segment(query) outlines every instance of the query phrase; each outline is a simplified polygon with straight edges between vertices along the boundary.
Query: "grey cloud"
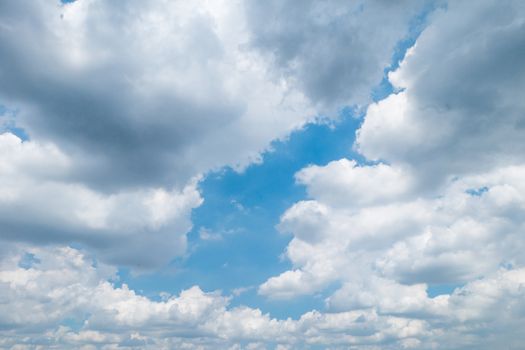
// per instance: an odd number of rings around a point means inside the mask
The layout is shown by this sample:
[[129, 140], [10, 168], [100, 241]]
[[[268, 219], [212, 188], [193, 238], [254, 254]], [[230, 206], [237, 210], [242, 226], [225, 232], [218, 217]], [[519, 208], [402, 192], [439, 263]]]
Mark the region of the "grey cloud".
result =
[[306, 95], [325, 112], [333, 112], [345, 105], [365, 105], [370, 102], [371, 88], [379, 84], [383, 75], [383, 69], [389, 66], [395, 45], [408, 34], [409, 21], [422, 10], [425, 2], [403, 1], [390, 2], [386, 1], [335, 1], [322, 2], [304, 1], [298, 7], [295, 1], [249, 1], [247, 6], [252, 30], [254, 34], [252, 45], [272, 58], [280, 74], [288, 78], [301, 89], [305, 91]]
[[45, 144], [32, 141], [23, 142], [11, 133], [0, 134], [0, 221], [2, 225], [1, 238], [3, 242], [32, 242], [36, 244], [56, 244], [81, 243], [94, 249], [103, 260], [143, 268], [149, 268], [165, 264], [172, 258], [183, 253], [186, 243], [185, 235], [191, 228], [190, 211], [203, 202], [197, 187], [198, 177], [181, 189], [145, 188], [122, 191], [108, 194], [94, 190], [82, 183], [65, 181], [75, 162], [52, 144]]
[[[50, 6], [40, 2], [2, 3], [1, 20], [3, 24], [0, 44], [2, 81], [0, 87], [1, 94], [11, 105], [20, 106], [19, 123], [35, 138], [57, 142], [67, 151], [80, 154], [79, 166], [73, 177], [97, 185], [131, 185], [172, 184], [176, 178], [181, 185], [197, 172], [206, 170], [201, 159], [184, 159], [192, 142], [206, 142], [206, 134], [237, 119], [243, 111], [242, 102], [229, 100], [216, 77], [204, 71], [206, 61], [215, 61], [221, 58], [221, 44], [215, 36], [211, 21], [193, 17], [181, 30], [182, 34], [165, 43], [167, 49], [148, 53], [143, 31], [163, 29], [150, 22], [150, 27], [140, 28], [140, 18], [155, 10], [141, 2], [133, 2], [122, 8], [95, 2], [87, 5], [78, 12], [86, 11], [86, 21], [78, 26], [66, 24], [67, 17], [73, 15], [56, 5]], [[172, 68], [183, 74], [184, 65], [203, 64], [201, 75], [204, 90], [210, 90], [211, 96], [202, 102], [192, 101], [198, 91], [190, 91], [196, 87], [188, 87], [190, 96], [184, 97], [185, 92], [168, 85], [164, 87], [156, 81], [148, 82], [150, 75], [159, 74], [155, 69]], [[92, 63], [79, 66], [66, 61], [75, 49], [87, 51], [78, 55], [95, 55]], [[106, 57], [96, 60], [97, 53]], [[170, 65], [167, 67], [154, 67], [160, 64]]]

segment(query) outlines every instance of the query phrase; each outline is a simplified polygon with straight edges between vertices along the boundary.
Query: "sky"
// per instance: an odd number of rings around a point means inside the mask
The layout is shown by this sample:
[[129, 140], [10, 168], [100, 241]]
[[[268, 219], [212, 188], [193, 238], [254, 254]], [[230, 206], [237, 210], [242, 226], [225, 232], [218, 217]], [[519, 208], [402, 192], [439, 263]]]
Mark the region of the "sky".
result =
[[291, 1], [219, 0], [178, 1], [26, 0], [0, 2], [0, 349], [212, 349], [245, 350], [340, 349], [375, 350], [418, 349], [523, 349], [525, 314], [525, 2], [518, 0]]

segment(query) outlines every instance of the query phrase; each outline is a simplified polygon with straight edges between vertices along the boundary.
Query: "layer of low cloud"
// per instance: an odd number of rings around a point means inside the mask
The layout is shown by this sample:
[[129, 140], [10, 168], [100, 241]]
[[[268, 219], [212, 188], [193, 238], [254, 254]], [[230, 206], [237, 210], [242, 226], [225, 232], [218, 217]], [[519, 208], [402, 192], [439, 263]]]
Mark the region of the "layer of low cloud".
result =
[[[314, 348], [319, 345], [336, 349], [354, 346], [365, 349], [433, 348], [450, 349], [473, 345], [477, 334], [496, 328], [500, 334], [487, 340], [485, 349], [496, 347], [524, 321], [524, 296], [525, 272], [522, 268], [509, 271], [501, 270], [486, 278], [469, 283], [451, 295], [431, 299], [427, 297], [423, 286], [402, 286], [380, 279], [369, 279], [365, 287], [346, 286], [333, 298], [343, 298], [346, 304], [353, 302], [356, 310], [331, 313], [311, 311], [297, 319], [277, 320], [257, 309], [229, 306], [230, 297], [217, 292], [204, 292], [197, 285], [173, 296], [163, 293], [156, 302], [131, 290], [124, 284], [117, 288], [114, 268], [94, 262], [82, 252], [71, 248], [39, 248], [18, 246], [0, 261], [0, 297], [4, 301], [0, 306], [0, 348], [35, 349], [51, 346], [58, 349], [78, 348], [87, 349], [301, 349]], [[509, 346], [516, 349], [523, 337], [514, 337]], [[369, 309], [369, 305], [380, 305], [377, 309]]]

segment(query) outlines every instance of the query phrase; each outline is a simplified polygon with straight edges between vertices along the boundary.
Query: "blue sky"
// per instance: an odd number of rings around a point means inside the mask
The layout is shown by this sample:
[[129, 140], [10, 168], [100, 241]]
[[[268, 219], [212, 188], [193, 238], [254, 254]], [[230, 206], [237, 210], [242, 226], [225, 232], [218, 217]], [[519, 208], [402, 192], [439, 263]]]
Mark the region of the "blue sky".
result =
[[412, 1], [389, 3], [378, 1], [295, 1], [140, 2], [111, 3], [102, 0], [44, 1], [0, 3], [0, 301], [0, 349], [226, 349], [230, 350], [353, 349], [520, 349], [523, 343], [525, 264], [523, 256], [525, 150], [523, 89], [525, 85], [525, 51], [523, 47], [525, 7], [521, 1]]

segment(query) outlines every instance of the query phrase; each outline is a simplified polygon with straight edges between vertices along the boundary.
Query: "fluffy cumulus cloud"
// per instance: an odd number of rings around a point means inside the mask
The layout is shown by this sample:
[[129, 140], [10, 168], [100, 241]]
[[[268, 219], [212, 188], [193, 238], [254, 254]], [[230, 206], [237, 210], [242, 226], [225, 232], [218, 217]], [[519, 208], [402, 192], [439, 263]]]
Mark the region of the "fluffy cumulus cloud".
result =
[[450, 3], [431, 14], [429, 24], [396, 70], [388, 74], [395, 92], [383, 100], [369, 106], [361, 128], [357, 132], [355, 148], [371, 162], [360, 164], [343, 158], [323, 166], [309, 166], [296, 174], [297, 182], [305, 186], [311, 199], [298, 202], [283, 214], [278, 229], [293, 236], [285, 253], [293, 268], [269, 279], [259, 287], [259, 293], [272, 298], [293, 298], [299, 295], [317, 293], [340, 286], [326, 298], [326, 307], [334, 312], [370, 310], [382, 315], [401, 316], [416, 321], [423, 321], [427, 327], [404, 345], [419, 348], [519, 348], [523, 309], [522, 302], [525, 237], [525, 186], [525, 162], [523, 158], [525, 111], [521, 92], [525, 87], [525, 21], [525, 6], [519, 0], [496, 3], [492, 1], [471, 2], [461, 1]]
[[523, 64], [525, 60], [524, 37], [525, 29], [523, 18], [525, 11], [524, 4], [519, 1], [505, 1], [501, 3], [482, 1], [474, 6], [464, 0], [448, 4], [447, 9], [435, 12], [430, 26], [424, 30], [398, 70], [390, 73], [389, 79], [399, 92], [370, 107], [364, 123], [358, 134], [357, 148], [370, 159], [382, 159], [399, 164], [406, 164], [423, 174], [422, 178], [435, 184], [448, 177], [474, 172], [486, 171], [498, 166], [523, 162], [525, 129], [524, 113], [525, 107], [521, 92], [525, 79]]
[[[96, 249], [106, 261], [122, 264], [128, 264], [137, 268], [148, 268], [166, 263], [170, 257], [183, 253], [186, 245], [185, 233], [191, 228], [190, 216], [191, 210], [202, 202], [195, 179], [180, 190], [176, 188], [166, 189], [161, 187], [128, 189], [114, 193], [99, 192], [78, 181], [69, 181], [67, 177], [72, 170], [73, 160], [52, 143], [25, 142], [11, 133], [0, 134], [0, 220], [2, 224], [2, 237], [5, 242], [26, 241], [31, 242], [65, 244], [73, 242], [84, 243]], [[157, 254], [150, 254], [151, 249], [155, 250]]]
[[[280, 230], [295, 234], [286, 253], [297, 269], [272, 278], [261, 286], [260, 292], [278, 297], [316, 291], [335, 281], [342, 280], [360, 284], [366, 282], [373, 271], [380, 275], [403, 283], [452, 284], [461, 284], [496, 270], [502, 266], [521, 266], [524, 262], [520, 255], [525, 243], [522, 236], [525, 218], [521, 214], [525, 206], [524, 188], [521, 180], [525, 174], [525, 166], [513, 166], [495, 171], [453, 181], [438, 197], [422, 197], [417, 193], [401, 193], [393, 199], [388, 184], [398, 179], [396, 170], [390, 171], [388, 181], [384, 177], [384, 166], [364, 167], [368, 171], [377, 173], [366, 180], [375, 179], [374, 189], [386, 187], [382, 201], [355, 206], [365, 196], [369, 196], [369, 187], [361, 186], [362, 193], [355, 193], [363, 167], [356, 166], [348, 168], [348, 161], [343, 160], [330, 164], [325, 168], [309, 168], [298, 174], [304, 181], [304, 174], [328, 172], [334, 176], [327, 178], [315, 175], [308, 184], [315, 190], [323, 188], [322, 194], [317, 199], [297, 203], [283, 215]], [[344, 184], [339, 181], [343, 176], [348, 183]], [[329, 188], [336, 188], [328, 196]], [[345, 200], [349, 205], [343, 206]]]

